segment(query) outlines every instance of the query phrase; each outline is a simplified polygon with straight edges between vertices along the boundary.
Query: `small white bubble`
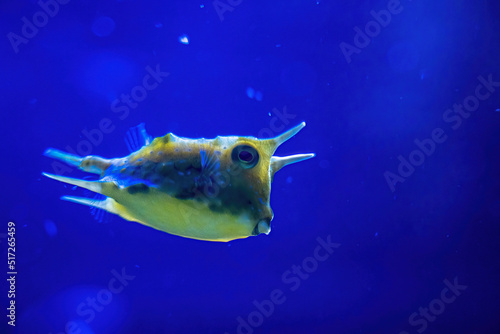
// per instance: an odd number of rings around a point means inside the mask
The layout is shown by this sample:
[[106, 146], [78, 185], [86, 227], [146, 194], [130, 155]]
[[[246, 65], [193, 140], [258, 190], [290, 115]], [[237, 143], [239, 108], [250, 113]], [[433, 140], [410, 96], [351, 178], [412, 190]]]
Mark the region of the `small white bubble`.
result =
[[113, 19], [109, 17], [103, 16], [102, 16], [95, 19], [92, 25], [92, 30], [95, 35], [99, 37], [104, 37], [108, 36], [114, 31], [115, 27], [115, 23]]
[[253, 99], [255, 95], [255, 91], [252, 87], [248, 87], [246, 91], [247, 96], [252, 99]]
[[263, 96], [262, 93], [263, 92], [257, 91], [255, 95], [255, 99], [258, 101], [262, 101]]
[[200, 8], [204, 8], [204, 4], [202, 4], [201, 3]]
[[189, 40], [187, 35], [183, 35], [179, 36], [179, 39], [178, 39], [180, 43], [187, 45], [189, 44]]
[[293, 182], [293, 179], [290, 175], [288, 178], [287, 176], [286, 182], [290, 184], [291, 183]]
[[51, 237], [53, 237], [57, 235], [57, 228], [54, 222], [51, 220], [46, 219], [44, 222], [44, 227], [46, 231], [47, 234]]

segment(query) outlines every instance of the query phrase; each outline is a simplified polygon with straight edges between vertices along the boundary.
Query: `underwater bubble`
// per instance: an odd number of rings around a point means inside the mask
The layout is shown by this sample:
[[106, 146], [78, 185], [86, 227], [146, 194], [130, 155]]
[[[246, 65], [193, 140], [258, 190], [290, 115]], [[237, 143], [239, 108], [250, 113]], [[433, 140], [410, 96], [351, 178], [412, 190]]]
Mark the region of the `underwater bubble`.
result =
[[253, 97], [254, 99], [255, 94], [255, 90], [251, 87], [248, 87], [246, 91], [247, 96], [252, 99]]
[[387, 54], [387, 59], [391, 68], [396, 72], [403, 73], [414, 69], [417, 65], [419, 61], [419, 55], [418, 50], [415, 45], [409, 42], [402, 42], [394, 45], [390, 48]]
[[155, 27], [158, 28], [162, 28], [163, 26], [164, 25], [160, 22], [156, 22], [158, 23], [155, 23]]
[[262, 101], [263, 96], [262, 92], [258, 91], [255, 93], [255, 99], [258, 101]]
[[286, 182], [290, 184], [291, 183], [293, 182], [293, 178], [290, 176], [288, 176], [286, 180]]
[[105, 16], [102, 16], [95, 19], [92, 25], [92, 30], [95, 35], [99, 37], [103, 37], [108, 36], [113, 32], [115, 28], [115, 24], [114, 20], [109, 17]]
[[200, 8], [204, 8], [204, 5], [202, 4], [201, 3]]
[[180, 43], [187, 45], [189, 44], [189, 40], [187, 35], [180, 35], [178, 39]]
[[46, 219], [44, 222], [44, 226], [45, 230], [50, 237], [55, 237], [57, 234], [57, 229], [56, 225], [52, 220]]

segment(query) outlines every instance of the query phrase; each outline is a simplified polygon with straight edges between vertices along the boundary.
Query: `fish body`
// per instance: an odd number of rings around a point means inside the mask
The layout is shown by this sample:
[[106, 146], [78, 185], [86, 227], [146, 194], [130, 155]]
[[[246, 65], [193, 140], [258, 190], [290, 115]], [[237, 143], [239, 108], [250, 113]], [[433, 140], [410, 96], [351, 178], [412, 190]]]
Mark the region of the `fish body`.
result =
[[278, 146], [301, 130], [306, 124], [302, 123], [276, 138], [260, 139], [254, 137], [220, 136], [213, 139], [194, 139], [179, 137], [171, 133], [153, 140], [146, 134], [143, 123], [134, 129], [129, 136], [140, 148], [123, 158], [107, 159], [96, 156], [80, 157], [53, 149], [46, 150], [45, 155], [65, 162], [88, 172], [100, 174], [100, 179], [95, 181], [81, 180], [49, 174], [43, 174], [53, 179], [85, 188], [105, 196], [104, 200], [95, 200], [84, 198], [65, 196], [61, 199], [99, 208], [118, 215], [127, 220], [137, 222], [168, 233], [189, 238], [212, 241], [227, 241], [270, 232], [270, 223], [273, 218], [273, 212], [270, 206], [271, 183], [275, 172], [285, 165], [311, 158], [315, 154], [303, 154], [284, 157], [272, 156]]

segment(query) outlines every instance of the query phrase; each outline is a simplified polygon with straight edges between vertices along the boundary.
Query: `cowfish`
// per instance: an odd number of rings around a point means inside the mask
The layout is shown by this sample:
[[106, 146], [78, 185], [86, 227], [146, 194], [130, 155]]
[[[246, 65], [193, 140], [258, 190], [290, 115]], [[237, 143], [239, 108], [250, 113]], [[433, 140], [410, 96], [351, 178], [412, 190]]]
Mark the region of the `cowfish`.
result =
[[44, 152], [45, 156], [59, 160], [86, 172], [99, 174], [100, 178], [92, 181], [45, 173], [49, 178], [86, 189], [101, 195], [101, 199], [64, 196], [60, 199], [104, 210], [117, 215], [126, 220], [136, 222], [170, 234], [193, 239], [224, 242], [269, 233], [274, 215], [270, 205], [271, 183], [275, 173], [285, 166], [314, 157], [314, 153], [293, 155], [281, 157], [273, 155], [278, 147], [296, 134], [306, 125], [302, 123], [274, 138], [260, 139], [249, 136], [218, 136], [213, 139], [194, 139], [179, 137], [171, 133], [153, 139], [147, 134], [143, 123], [128, 131], [130, 155], [121, 158], [107, 159], [92, 155], [83, 157], [51, 148]]

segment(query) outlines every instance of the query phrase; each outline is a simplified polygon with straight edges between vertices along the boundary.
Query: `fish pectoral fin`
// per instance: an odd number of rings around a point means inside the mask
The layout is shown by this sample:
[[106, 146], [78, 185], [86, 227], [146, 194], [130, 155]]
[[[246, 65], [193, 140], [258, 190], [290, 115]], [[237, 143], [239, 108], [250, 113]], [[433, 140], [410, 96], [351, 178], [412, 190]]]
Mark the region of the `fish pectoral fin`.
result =
[[102, 183], [98, 181], [89, 181], [72, 178], [46, 173], [42, 173], [42, 175], [55, 180], [66, 183], [84, 188], [97, 193], [102, 193]]

